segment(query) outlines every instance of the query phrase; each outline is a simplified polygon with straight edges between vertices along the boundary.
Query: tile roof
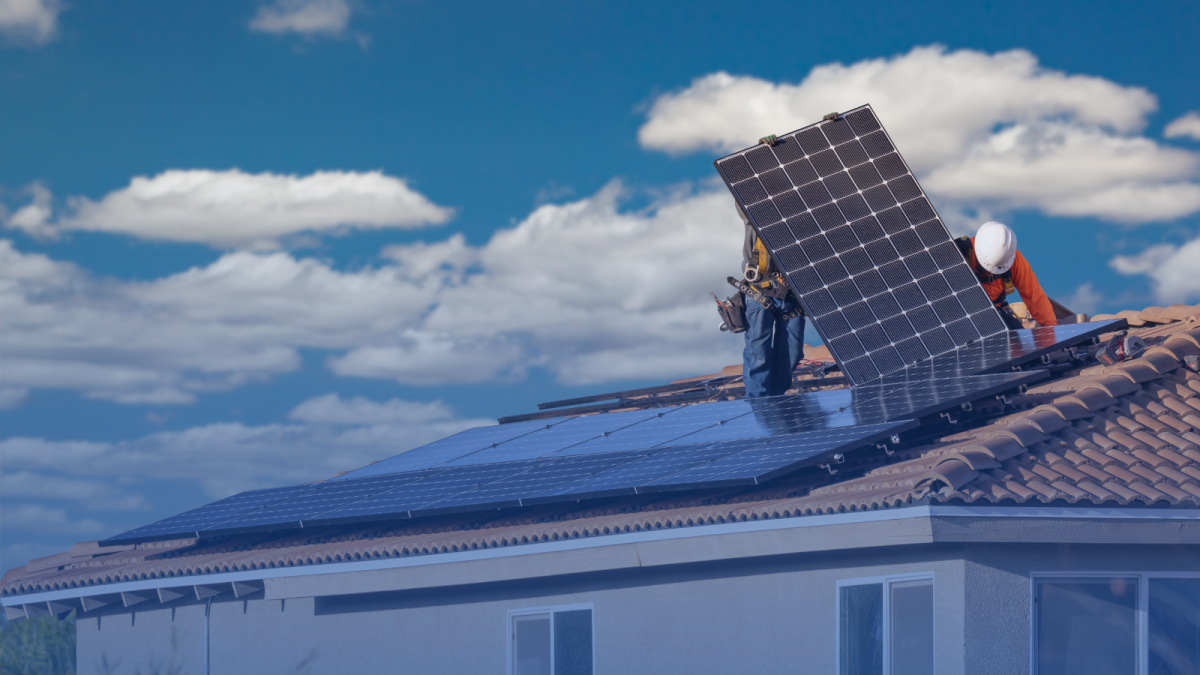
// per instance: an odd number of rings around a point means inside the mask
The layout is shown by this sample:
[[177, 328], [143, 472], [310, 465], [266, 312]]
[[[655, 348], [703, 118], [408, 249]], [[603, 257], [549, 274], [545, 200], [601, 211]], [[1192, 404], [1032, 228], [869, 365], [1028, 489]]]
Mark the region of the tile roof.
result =
[[856, 450], [834, 474], [812, 466], [775, 482], [749, 489], [697, 491], [615, 498], [606, 501], [437, 517], [422, 521], [239, 536], [210, 540], [185, 539], [101, 549], [92, 541], [8, 571], [0, 584], [0, 595], [8, 596], [129, 581], [463, 551], [667, 528], [897, 507], [925, 503], [1007, 505], [1036, 504], [1134, 506], [1166, 508], [1200, 506], [1200, 376], [1183, 368], [1183, 357], [1200, 354], [1200, 306], [1173, 306], [1120, 314], [1141, 327], [1132, 330], [1151, 346], [1142, 357], [1109, 367], [1099, 366], [1070, 370], [1016, 397], [975, 401], [956, 423], [945, 422], [915, 445], [902, 445], [890, 456], [878, 448]]

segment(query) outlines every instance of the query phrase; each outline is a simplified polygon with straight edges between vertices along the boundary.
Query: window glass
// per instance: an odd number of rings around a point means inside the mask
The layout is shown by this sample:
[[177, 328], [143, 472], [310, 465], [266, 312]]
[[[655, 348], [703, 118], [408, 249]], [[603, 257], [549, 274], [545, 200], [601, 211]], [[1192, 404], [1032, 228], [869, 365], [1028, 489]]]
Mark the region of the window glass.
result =
[[1137, 578], [1114, 577], [1110, 578], [1041, 579], [1037, 580], [1037, 675], [1127, 675], [1137, 672]]
[[551, 622], [549, 613], [544, 615], [518, 616], [513, 617], [513, 675], [552, 675], [551, 667]]
[[554, 675], [593, 675], [592, 623], [592, 610], [578, 610], [558, 612], [554, 613]]
[[1148, 629], [1149, 675], [1194, 675], [1200, 672], [1200, 579], [1149, 578], [1148, 583]]
[[911, 581], [895, 582], [890, 585], [890, 675], [932, 675], [934, 654], [933, 635], [933, 582], [929, 579]]
[[839, 600], [840, 606], [840, 675], [883, 675], [883, 584], [865, 584], [841, 587]]

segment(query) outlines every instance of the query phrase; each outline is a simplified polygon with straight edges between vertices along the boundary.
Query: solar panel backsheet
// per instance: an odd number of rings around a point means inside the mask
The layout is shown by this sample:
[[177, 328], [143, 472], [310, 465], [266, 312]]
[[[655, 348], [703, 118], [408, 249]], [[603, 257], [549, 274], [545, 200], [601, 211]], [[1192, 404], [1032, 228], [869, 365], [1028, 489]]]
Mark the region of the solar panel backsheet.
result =
[[762, 144], [717, 160], [715, 165], [792, 286], [836, 359], [854, 384], [862, 384], [984, 337], [1006, 331], [1005, 325], [869, 104], [781, 137], [774, 146]]

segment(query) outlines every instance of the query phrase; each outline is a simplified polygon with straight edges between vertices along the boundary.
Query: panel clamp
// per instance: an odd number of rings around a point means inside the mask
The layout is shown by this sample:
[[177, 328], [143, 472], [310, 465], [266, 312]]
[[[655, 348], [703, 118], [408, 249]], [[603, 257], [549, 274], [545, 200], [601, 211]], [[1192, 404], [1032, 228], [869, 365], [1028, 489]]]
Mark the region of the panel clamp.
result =
[[957, 424], [958, 420], [954, 419], [949, 412], [942, 412], [939, 416], [946, 419], [951, 424]]

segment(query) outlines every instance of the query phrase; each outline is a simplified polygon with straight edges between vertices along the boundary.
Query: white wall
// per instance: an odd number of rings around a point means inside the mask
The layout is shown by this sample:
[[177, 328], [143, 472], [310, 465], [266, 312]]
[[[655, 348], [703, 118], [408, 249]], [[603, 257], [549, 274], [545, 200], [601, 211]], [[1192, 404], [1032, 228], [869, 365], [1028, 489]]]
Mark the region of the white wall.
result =
[[[938, 544], [783, 556], [726, 563], [701, 563], [653, 570], [641, 569], [451, 588], [314, 599], [214, 601], [211, 618], [211, 673], [402, 673], [505, 674], [506, 612], [513, 608], [594, 602], [597, 674], [742, 673], [835, 673], [835, 582], [839, 579], [916, 572], [935, 573], [936, 665], [938, 675], [1028, 672], [1029, 571], [1062, 569], [1196, 569], [1200, 556], [1197, 546], [1090, 546]], [[169, 657], [187, 673], [203, 673], [203, 605], [195, 604], [165, 609], [79, 620], [78, 662], [80, 674], [169, 672], [157, 666]], [[103, 658], [119, 667], [106, 671], [100, 667]]]

